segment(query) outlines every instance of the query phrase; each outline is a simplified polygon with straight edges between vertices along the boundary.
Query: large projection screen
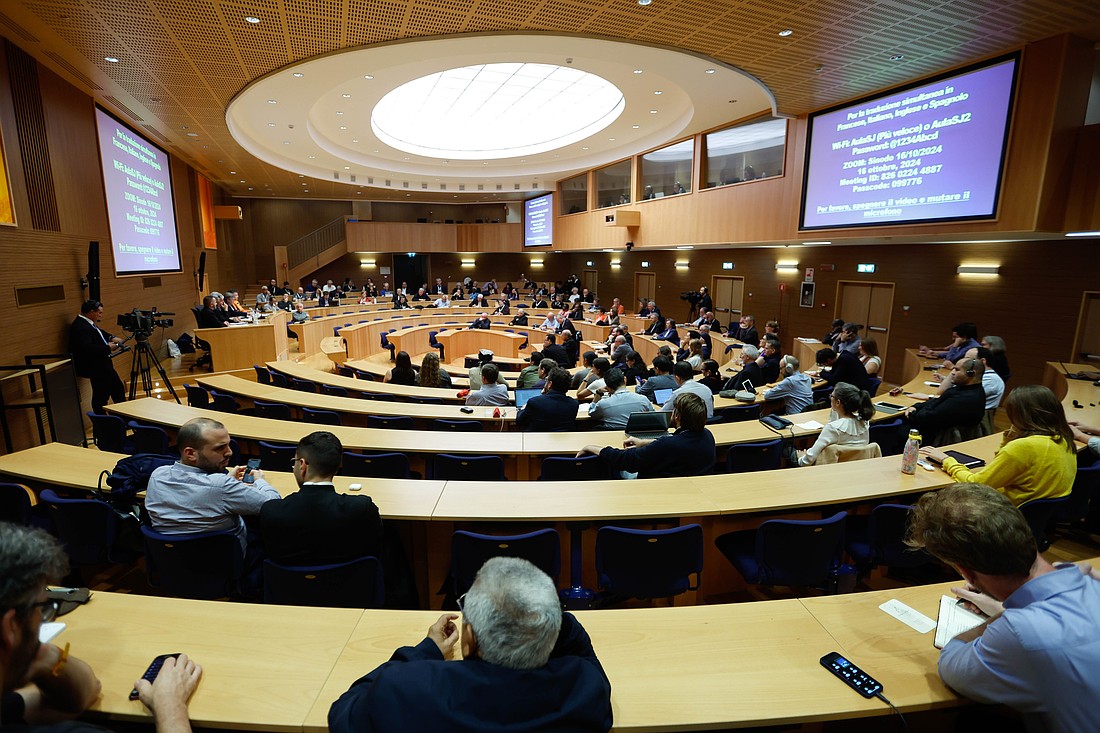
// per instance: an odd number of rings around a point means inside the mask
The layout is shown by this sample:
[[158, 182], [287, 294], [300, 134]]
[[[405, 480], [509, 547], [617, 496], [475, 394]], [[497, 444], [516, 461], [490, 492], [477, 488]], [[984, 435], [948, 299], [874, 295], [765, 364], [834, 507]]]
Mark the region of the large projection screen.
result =
[[1019, 58], [1017, 53], [891, 92], [810, 115], [802, 204], [801, 229], [871, 226], [995, 218], [1001, 182]]
[[524, 247], [547, 246], [553, 245], [553, 192], [524, 201]]
[[98, 106], [96, 113], [99, 147], [111, 240], [111, 248], [116, 276], [181, 272], [180, 252], [176, 226], [168, 154]]

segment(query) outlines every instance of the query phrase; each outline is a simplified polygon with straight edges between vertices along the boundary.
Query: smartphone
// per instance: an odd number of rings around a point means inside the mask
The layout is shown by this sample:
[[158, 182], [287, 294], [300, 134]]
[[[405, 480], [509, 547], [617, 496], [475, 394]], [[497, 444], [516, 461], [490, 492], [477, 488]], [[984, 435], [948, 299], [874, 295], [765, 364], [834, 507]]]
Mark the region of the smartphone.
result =
[[252, 472], [260, 468], [261, 459], [255, 458], [247, 460], [246, 468], [242, 480], [245, 483], [254, 483], [255, 478]]
[[640, 376], [636, 376], [636, 382], [637, 386], [641, 386], [644, 382], [643, 378]]
[[460, 412], [464, 413], [465, 414], [471, 414], [473, 413], [473, 409], [469, 407], [460, 407]]
[[[168, 658], [178, 658], [181, 653], [173, 653], [156, 656], [150, 664], [141, 677], [151, 683], [154, 682], [159, 673], [164, 662]], [[139, 699], [139, 693], [135, 686], [131, 691], [129, 695], [129, 700], [135, 700]]]

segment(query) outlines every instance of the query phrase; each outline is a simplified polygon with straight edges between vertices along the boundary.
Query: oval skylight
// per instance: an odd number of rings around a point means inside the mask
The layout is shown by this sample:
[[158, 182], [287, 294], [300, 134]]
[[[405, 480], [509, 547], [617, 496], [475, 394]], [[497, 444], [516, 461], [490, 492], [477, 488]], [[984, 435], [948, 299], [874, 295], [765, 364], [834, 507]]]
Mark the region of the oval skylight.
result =
[[545, 64], [525, 63], [497, 63], [450, 69], [413, 80], [386, 94], [373, 109], [371, 124], [376, 136], [391, 146], [412, 154], [445, 159], [500, 159], [546, 152], [577, 142], [607, 127], [621, 114], [626, 104], [621, 90], [603, 78], [576, 69]]

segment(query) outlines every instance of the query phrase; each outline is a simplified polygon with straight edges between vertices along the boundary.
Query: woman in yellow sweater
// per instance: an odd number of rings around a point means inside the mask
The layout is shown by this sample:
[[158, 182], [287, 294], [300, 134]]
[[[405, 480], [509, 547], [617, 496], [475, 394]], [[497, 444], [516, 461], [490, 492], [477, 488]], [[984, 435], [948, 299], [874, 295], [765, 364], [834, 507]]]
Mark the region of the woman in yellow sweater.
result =
[[989, 464], [976, 471], [971, 471], [936, 447], [922, 447], [920, 453], [943, 465], [942, 469], [958, 482], [986, 484], [1005, 494], [1017, 507], [1034, 499], [1062, 497], [1069, 494], [1076, 474], [1076, 446], [1062, 407], [1051, 390], [1041, 385], [1024, 385], [1012, 390], [1004, 406], [1011, 426], [1004, 434], [998, 453]]

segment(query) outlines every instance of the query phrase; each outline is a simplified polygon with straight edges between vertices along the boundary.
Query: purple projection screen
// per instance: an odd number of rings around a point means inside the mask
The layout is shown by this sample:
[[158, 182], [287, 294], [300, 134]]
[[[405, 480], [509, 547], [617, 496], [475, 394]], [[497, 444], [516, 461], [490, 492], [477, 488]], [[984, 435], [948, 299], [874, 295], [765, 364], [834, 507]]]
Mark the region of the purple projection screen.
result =
[[867, 226], [934, 221], [992, 218], [996, 212], [1018, 63], [1017, 55], [892, 93], [810, 115], [800, 229]]
[[96, 113], [99, 146], [115, 270], [117, 276], [157, 273], [181, 272], [180, 253], [177, 235], [168, 154], [117, 120], [98, 106]]
[[553, 193], [524, 201], [524, 246], [527, 247], [552, 245], [553, 239]]

